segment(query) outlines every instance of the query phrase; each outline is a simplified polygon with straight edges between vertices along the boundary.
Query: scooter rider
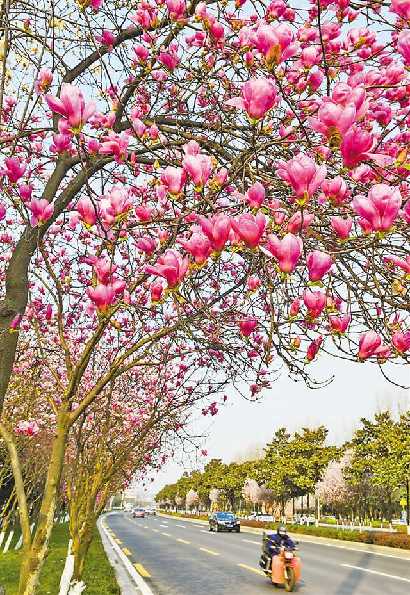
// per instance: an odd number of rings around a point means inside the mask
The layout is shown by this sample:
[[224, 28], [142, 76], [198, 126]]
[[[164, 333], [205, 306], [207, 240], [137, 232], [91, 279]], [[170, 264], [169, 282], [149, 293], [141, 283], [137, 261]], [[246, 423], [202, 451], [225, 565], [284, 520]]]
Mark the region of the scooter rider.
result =
[[292, 539], [288, 536], [286, 527], [283, 525], [279, 525], [277, 529], [276, 533], [270, 533], [266, 534], [264, 541], [263, 551], [260, 562], [260, 566], [266, 571], [270, 571], [273, 556], [278, 555], [282, 546], [288, 549], [295, 549], [295, 544]]

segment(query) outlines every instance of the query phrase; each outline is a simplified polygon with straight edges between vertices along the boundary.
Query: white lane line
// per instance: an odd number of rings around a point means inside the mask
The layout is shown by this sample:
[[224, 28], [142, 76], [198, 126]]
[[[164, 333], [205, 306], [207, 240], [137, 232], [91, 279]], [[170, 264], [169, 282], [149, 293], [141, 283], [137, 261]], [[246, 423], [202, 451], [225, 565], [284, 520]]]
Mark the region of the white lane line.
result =
[[210, 532], [206, 530], [201, 529], [203, 530], [200, 530], [200, 532], [205, 533], [210, 535], [214, 535], [215, 534]]
[[168, 524], [161, 524], [158, 526], [168, 528]]
[[254, 541], [245, 539], [242, 539], [242, 541], [248, 543], [256, 545], [261, 545], [261, 542]]
[[169, 537], [171, 537], [171, 535], [165, 532], [161, 532], [162, 535]]
[[178, 524], [177, 524], [174, 526], [186, 529], [186, 526]]
[[390, 574], [361, 567], [348, 564], [341, 564], [342, 567], [345, 567], [377, 575], [408, 583], [410, 583], [410, 579]]

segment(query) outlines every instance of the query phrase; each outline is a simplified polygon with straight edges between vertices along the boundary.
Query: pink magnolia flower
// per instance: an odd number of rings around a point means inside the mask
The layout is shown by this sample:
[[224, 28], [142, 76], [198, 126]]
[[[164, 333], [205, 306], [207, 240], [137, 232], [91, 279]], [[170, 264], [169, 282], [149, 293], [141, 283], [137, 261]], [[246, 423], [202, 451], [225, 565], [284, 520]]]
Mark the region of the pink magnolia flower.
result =
[[184, 158], [182, 164], [184, 169], [188, 174], [194, 183], [196, 190], [200, 191], [204, 187], [212, 172], [212, 159], [207, 155], [199, 154], [195, 155], [187, 154]]
[[277, 90], [275, 85], [271, 80], [264, 78], [253, 78], [246, 82], [242, 87], [242, 97], [235, 97], [225, 102], [227, 105], [241, 109], [246, 111], [250, 119], [257, 121], [263, 118], [270, 109], [276, 104], [277, 98]]
[[170, 249], [165, 252], [165, 255], [160, 256], [155, 266], [147, 265], [145, 268], [145, 272], [162, 277], [167, 280], [168, 287], [173, 288], [177, 286], [184, 278], [188, 269], [189, 261], [187, 257], [182, 257], [180, 253], [175, 250]]
[[104, 28], [100, 36], [96, 36], [96, 41], [97, 41], [104, 46], [105, 46], [112, 49], [112, 47], [114, 43], [116, 38], [114, 34], [110, 31], [105, 29]]
[[331, 216], [331, 224], [332, 228], [336, 233], [340, 239], [347, 239], [349, 236], [352, 227], [353, 221], [351, 217], [344, 218], [339, 216]]
[[330, 255], [324, 252], [318, 250], [314, 250], [308, 254], [306, 259], [309, 275], [309, 280], [314, 282], [322, 279], [325, 274], [329, 271], [333, 263], [333, 261]]
[[86, 102], [80, 89], [74, 85], [63, 83], [61, 87], [60, 98], [52, 95], [46, 95], [45, 98], [49, 107], [52, 111], [61, 115], [67, 120], [69, 126], [73, 132], [79, 132], [95, 111], [96, 105], [94, 101], [88, 101]]
[[351, 321], [351, 316], [347, 314], [342, 314], [338, 316], [329, 316], [329, 321], [332, 332], [339, 334], [344, 334], [346, 331]]
[[407, 200], [401, 214], [404, 221], [410, 225], [410, 199], [407, 199]]
[[68, 134], [53, 134], [53, 142], [50, 146], [50, 151], [54, 153], [60, 154], [65, 152], [69, 152], [72, 148], [72, 136]]
[[290, 233], [287, 233], [281, 241], [276, 235], [269, 235], [266, 247], [275, 257], [277, 259], [280, 270], [285, 273], [290, 273], [294, 271], [302, 253], [303, 245], [301, 238]]
[[250, 276], [247, 280], [247, 287], [249, 291], [256, 291], [261, 285], [261, 281], [258, 277], [254, 276]]
[[245, 244], [251, 248], [255, 248], [259, 243], [264, 232], [266, 224], [265, 216], [261, 213], [259, 213], [255, 216], [249, 213], [244, 213], [237, 220], [231, 219], [231, 226]]
[[392, 226], [398, 215], [401, 206], [402, 198], [399, 190], [386, 184], [375, 184], [370, 190], [367, 197], [360, 195], [354, 197], [352, 204], [353, 208], [357, 214], [368, 222], [373, 231], [388, 231]]
[[294, 56], [299, 51], [299, 44], [295, 42], [292, 30], [288, 24], [284, 23], [274, 26], [262, 22], [257, 29], [250, 37], [251, 40], [260, 53], [264, 56], [267, 66], [276, 65]]
[[265, 188], [260, 182], [256, 182], [249, 188], [245, 195], [248, 203], [251, 208], [259, 208], [263, 203], [265, 199]]
[[166, 0], [166, 4], [169, 12], [170, 19], [174, 21], [178, 21], [184, 18], [186, 14], [186, 4], [185, 0]]
[[382, 345], [382, 339], [374, 330], [370, 330], [365, 332], [360, 336], [359, 343], [359, 349], [358, 356], [360, 360], [364, 360], [370, 357], [375, 354], [376, 350]]
[[207, 237], [201, 233], [194, 232], [189, 240], [181, 242], [181, 245], [194, 257], [196, 264], [203, 264], [208, 258], [212, 251], [211, 243]]
[[112, 225], [117, 219], [128, 212], [132, 204], [127, 192], [126, 189], [121, 186], [114, 186], [111, 190], [109, 194], [102, 197], [100, 202], [101, 208], [101, 215], [106, 225]]
[[156, 281], [151, 284], [151, 289], [150, 287], [151, 294], [151, 298], [152, 302], [159, 302], [161, 299], [163, 294], [164, 288], [164, 287], [160, 281]]
[[6, 175], [11, 183], [16, 183], [24, 174], [26, 170], [26, 164], [22, 163], [18, 158], [13, 157], [5, 158], [5, 168], [2, 173]]
[[390, 7], [390, 11], [395, 13], [399, 16], [405, 20], [410, 20], [410, 1], [408, 0], [392, 0], [391, 3]]
[[308, 347], [306, 357], [307, 361], [309, 362], [314, 360], [318, 352], [323, 341], [323, 338], [320, 334], [320, 336], [313, 340]]
[[133, 48], [133, 50], [139, 62], [143, 64], [146, 62], [149, 56], [149, 51], [147, 48], [140, 44], [136, 44]]
[[397, 351], [401, 354], [405, 353], [410, 350], [410, 330], [404, 332], [398, 331], [393, 334], [392, 338], [392, 342]]
[[128, 153], [129, 135], [126, 133], [119, 134], [111, 133], [109, 135], [101, 139], [101, 142], [99, 146], [99, 155], [114, 155], [116, 161], [119, 163], [126, 160]]
[[53, 80], [53, 74], [50, 69], [46, 68], [42, 68], [39, 72], [38, 76], [35, 82], [35, 90], [37, 94], [41, 95], [47, 92]]
[[248, 337], [254, 332], [258, 325], [258, 321], [254, 318], [247, 318], [240, 321], [239, 324], [240, 331], [243, 336]]
[[97, 214], [96, 209], [89, 197], [82, 197], [78, 202], [76, 208], [81, 220], [82, 220], [88, 228], [96, 224], [97, 218]]
[[30, 224], [34, 227], [40, 224], [40, 225], [46, 222], [53, 214], [54, 210], [54, 206], [45, 199], [32, 199], [27, 205], [31, 213]]
[[325, 294], [319, 291], [315, 292], [309, 289], [305, 289], [303, 295], [303, 300], [305, 305], [308, 310], [308, 315], [312, 318], [317, 318], [323, 311], [325, 307], [327, 302], [327, 298]]
[[314, 214], [310, 213], [307, 211], [298, 211], [291, 216], [287, 224], [287, 230], [291, 233], [299, 233], [305, 230], [310, 226], [314, 219]]
[[95, 287], [91, 287], [87, 288], [87, 293], [90, 299], [96, 307], [101, 313], [107, 312], [108, 308], [115, 303], [116, 293], [114, 287], [110, 284], [106, 285], [101, 283]]
[[355, 125], [344, 135], [340, 148], [343, 159], [344, 166], [350, 168], [354, 168], [362, 162], [366, 160], [374, 160], [378, 165], [385, 166], [393, 160], [390, 157], [382, 154], [371, 152], [375, 144], [375, 140], [371, 133]]
[[0, 201], [0, 221], [1, 221], [5, 218], [6, 214], [6, 209], [4, 205]]
[[291, 304], [289, 311], [289, 317], [294, 318], [292, 317], [296, 317], [299, 313], [301, 304], [301, 300], [298, 298], [296, 298]]
[[186, 173], [184, 169], [170, 166], [167, 166], [161, 175], [161, 182], [165, 187], [170, 194], [174, 196], [178, 196], [182, 191], [184, 187], [186, 180]]
[[36, 420], [31, 420], [27, 421], [25, 420], [20, 420], [15, 427], [15, 434], [22, 435], [30, 437], [36, 436], [39, 432], [40, 428]]
[[407, 256], [405, 260], [395, 256], [391, 255], [384, 257], [384, 261], [388, 264], [394, 267], [397, 267], [401, 269], [405, 272], [409, 274], [410, 274], [410, 255]]
[[170, 51], [163, 51], [159, 53], [158, 57], [158, 61], [170, 71], [173, 72], [178, 65], [180, 61], [180, 59], [175, 50], [170, 49]]
[[398, 41], [397, 46], [398, 52], [403, 56], [405, 64], [408, 65], [410, 64], [410, 30], [406, 29], [406, 30], [401, 31], [398, 37]]
[[345, 106], [338, 104], [325, 97], [318, 111], [317, 117], [312, 117], [308, 118], [308, 121], [313, 130], [322, 134], [329, 138], [330, 138], [338, 134], [343, 136], [350, 128], [356, 120], [356, 108], [354, 104], [349, 104]]
[[231, 222], [230, 218], [222, 213], [218, 213], [220, 214], [214, 215], [211, 219], [207, 219], [203, 216], [199, 217], [199, 223], [204, 234], [207, 236], [211, 243], [212, 249], [217, 252], [221, 252], [224, 248], [228, 240], [231, 229]]
[[94, 271], [99, 282], [105, 285], [109, 285], [112, 280], [112, 276], [117, 269], [117, 266], [113, 264], [109, 258], [99, 257], [89, 258], [91, 264], [93, 265]]
[[278, 166], [276, 172], [278, 176], [289, 184], [293, 189], [298, 198], [309, 199], [316, 191], [320, 186], [325, 178], [327, 170], [325, 165], [318, 166], [312, 159], [303, 153], [299, 153], [298, 155], [286, 162], [282, 161], [278, 162]]
[[149, 237], [150, 236], [144, 236], [137, 239], [136, 243], [136, 247], [140, 250], [146, 254], [150, 255], [151, 254], [155, 251], [157, 244], [157, 243], [154, 239]]

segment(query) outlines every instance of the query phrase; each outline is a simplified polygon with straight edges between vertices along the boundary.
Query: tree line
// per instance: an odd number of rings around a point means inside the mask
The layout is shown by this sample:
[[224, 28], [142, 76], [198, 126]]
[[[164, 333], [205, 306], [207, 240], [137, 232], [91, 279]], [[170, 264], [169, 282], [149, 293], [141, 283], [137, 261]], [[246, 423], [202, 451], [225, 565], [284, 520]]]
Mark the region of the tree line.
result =
[[328, 430], [324, 425], [314, 428], [304, 428], [291, 434], [285, 427], [279, 428], [264, 449], [262, 457], [241, 462], [224, 463], [221, 459], [213, 459], [207, 463], [202, 471], [185, 472], [176, 483], [166, 485], [156, 494], [156, 501], [168, 509], [199, 508], [206, 510], [221, 508], [234, 511], [248, 511], [257, 507], [266, 511], [272, 511], [281, 516], [295, 512], [294, 500], [303, 497], [306, 511], [314, 512], [316, 516], [327, 515], [363, 522], [377, 519], [390, 521], [405, 510], [409, 519], [410, 502], [410, 411], [405, 412], [396, 419], [388, 410], [375, 414], [373, 419], [362, 418], [359, 427], [353, 434], [352, 438], [341, 446], [327, 444]]

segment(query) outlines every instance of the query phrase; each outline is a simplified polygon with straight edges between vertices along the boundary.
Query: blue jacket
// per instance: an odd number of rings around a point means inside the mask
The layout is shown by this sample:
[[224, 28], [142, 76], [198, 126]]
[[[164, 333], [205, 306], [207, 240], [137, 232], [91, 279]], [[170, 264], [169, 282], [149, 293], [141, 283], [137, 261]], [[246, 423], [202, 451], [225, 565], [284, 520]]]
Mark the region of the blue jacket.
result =
[[285, 535], [281, 535], [277, 533], [273, 533], [268, 535], [269, 545], [269, 550], [271, 555], [277, 553], [281, 546], [291, 549], [295, 549], [295, 545], [293, 541], [289, 536]]

